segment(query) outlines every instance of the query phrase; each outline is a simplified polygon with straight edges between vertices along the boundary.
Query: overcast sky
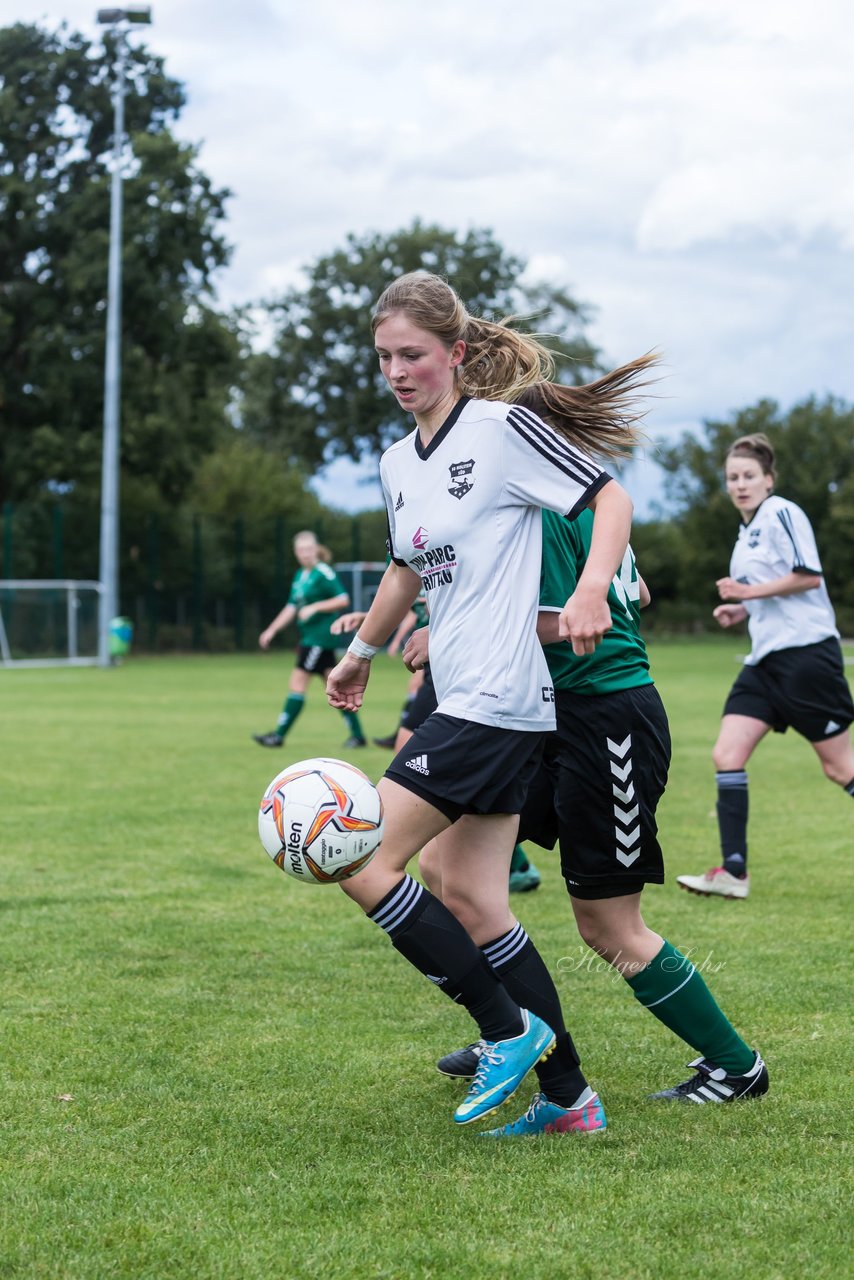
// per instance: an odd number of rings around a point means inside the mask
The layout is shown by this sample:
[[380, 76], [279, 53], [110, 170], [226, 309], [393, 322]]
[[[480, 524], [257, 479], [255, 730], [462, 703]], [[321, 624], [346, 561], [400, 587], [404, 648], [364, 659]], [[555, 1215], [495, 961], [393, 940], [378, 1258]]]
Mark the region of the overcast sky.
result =
[[[141, 34], [188, 90], [178, 134], [201, 144], [200, 164], [218, 185], [230, 187], [228, 235], [236, 250], [220, 281], [222, 303], [260, 299], [299, 279], [300, 266], [341, 245], [347, 232], [394, 231], [418, 217], [455, 229], [489, 226], [506, 249], [528, 261], [528, 277], [559, 284], [596, 309], [589, 335], [614, 365], [656, 346], [664, 353], [667, 377], [649, 418], [651, 433], [659, 439], [771, 396], [785, 408], [811, 394], [854, 398], [854, 5], [842, 0], [513, 0], [317, 0], [305, 5], [276, 0], [152, 0], [154, 25]], [[57, 0], [54, 6], [0, 0], [0, 22], [44, 20], [96, 35], [94, 0]], [[654, 467], [640, 465], [626, 480], [642, 512], [647, 512], [657, 482]], [[322, 490], [341, 503], [341, 472], [334, 467]], [[353, 506], [374, 505], [376, 490], [354, 488]]]

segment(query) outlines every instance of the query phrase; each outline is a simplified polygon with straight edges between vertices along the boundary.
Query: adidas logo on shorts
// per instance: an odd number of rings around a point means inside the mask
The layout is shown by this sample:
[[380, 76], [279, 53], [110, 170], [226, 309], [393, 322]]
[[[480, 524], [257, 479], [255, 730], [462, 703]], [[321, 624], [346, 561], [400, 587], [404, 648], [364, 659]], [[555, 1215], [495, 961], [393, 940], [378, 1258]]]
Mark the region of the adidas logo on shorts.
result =
[[405, 766], [428, 777], [430, 772], [427, 766], [427, 755], [423, 754], [405, 762]]

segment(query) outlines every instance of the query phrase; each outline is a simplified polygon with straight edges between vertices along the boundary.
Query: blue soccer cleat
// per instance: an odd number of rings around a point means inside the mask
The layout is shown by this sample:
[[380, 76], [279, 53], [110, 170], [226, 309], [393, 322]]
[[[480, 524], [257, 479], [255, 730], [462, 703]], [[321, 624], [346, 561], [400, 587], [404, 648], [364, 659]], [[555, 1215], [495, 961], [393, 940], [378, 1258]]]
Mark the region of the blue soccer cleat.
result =
[[556, 1038], [550, 1027], [535, 1015], [522, 1009], [523, 1030], [518, 1036], [502, 1041], [481, 1041], [481, 1055], [474, 1078], [467, 1094], [454, 1113], [453, 1120], [459, 1124], [467, 1124], [491, 1113], [514, 1093], [530, 1069], [552, 1051]]
[[601, 1132], [607, 1127], [604, 1110], [597, 1094], [588, 1089], [588, 1096], [581, 1105], [573, 1108], [564, 1108], [550, 1101], [541, 1093], [536, 1093], [527, 1111], [516, 1121], [498, 1128], [485, 1131], [478, 1136], [499, 1138], [532, 1136], [546, 1134], [560, 1134], [572, 1132], [588, 1133]]

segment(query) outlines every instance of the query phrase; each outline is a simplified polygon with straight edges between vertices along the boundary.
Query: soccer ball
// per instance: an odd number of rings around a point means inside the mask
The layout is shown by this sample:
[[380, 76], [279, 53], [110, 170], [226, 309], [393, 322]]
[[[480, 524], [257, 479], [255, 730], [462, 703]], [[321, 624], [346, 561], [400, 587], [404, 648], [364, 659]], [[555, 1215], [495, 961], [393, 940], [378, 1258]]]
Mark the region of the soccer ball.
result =
[[282, 870], [302, 881], [323, 884], [339, 882], [353, 876], [370, 861], [380, 844], [383, 834], [383, 805], [375, 786], [363, 772], [346, 762], [327, 758], [313, 758], [292, 764], [276, 776], [267, 788], [261, 801], [258, 821], [260, 838], [267, 853]]

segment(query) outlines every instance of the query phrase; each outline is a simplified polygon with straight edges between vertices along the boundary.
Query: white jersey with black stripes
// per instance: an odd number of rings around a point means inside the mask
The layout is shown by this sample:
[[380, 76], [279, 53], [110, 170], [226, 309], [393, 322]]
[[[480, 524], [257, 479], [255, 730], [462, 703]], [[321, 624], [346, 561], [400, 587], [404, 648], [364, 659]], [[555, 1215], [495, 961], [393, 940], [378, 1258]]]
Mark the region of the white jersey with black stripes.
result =
[[[730, 576], [745, 584], [769, 582], [793, 572], [818, 575], [823, 572], [811, 524], [802, 509], [789, 500], [773, 495], [763, 501], [748, 524], [742, 525], [731, 557]], [[832, 606], [823, 579], [819, 586], [797, 594], [747, 600], [743, 602], [748, 612], [751, 652], [744, 661], [749, 665], [755, 665], [770, 652], [816, 643], [839, 634]]]
[[503, 403], [463, 398], [425, 448], [416, 430], [383, 453], [381, 475], [389, 522], [389, 550], [394, 560], [420, 574], [430, 611], [430, 663], [440, 712], [477, 723], [508, 729], [540, 731], [554, 728], [553, 688], [536, 630], [541, 551], [541, 507], [574, 517], [611, 477], [529, 410]]

